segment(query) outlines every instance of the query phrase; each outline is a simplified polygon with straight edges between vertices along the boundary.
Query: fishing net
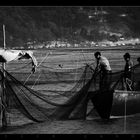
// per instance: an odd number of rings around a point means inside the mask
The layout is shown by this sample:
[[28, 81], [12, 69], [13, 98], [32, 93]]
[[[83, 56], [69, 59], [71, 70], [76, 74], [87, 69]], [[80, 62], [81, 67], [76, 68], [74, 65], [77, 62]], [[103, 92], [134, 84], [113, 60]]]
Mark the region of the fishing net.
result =
[[[84, 98], [86, 98], [88, 90], [86, 89], [89, 89], [83, 85], [86, 85], [90, 79], [91, 74], [92, 76], [93, 71], [92, 71], [87, 67], [83, 67], [75, 70], [82, 73], [81, 74], [80, 79], [73, 84], [72, 83], [71, 89], [67, 91], [59, 91], [60, 93], [46, 91], [41, 93], [30, 88], [24, 84], [20, 81], [19, 82], [16, 78], [6, 71], [5, 72], [5, 78], [3, 75], [2, 71], [1, 74], [1, 78], [3, 76], [5, 80], [4, 106], [4, 110], [7, 118], [6, 119], [8, 124], [6, 125], [11, 125], [11, 122], [19, 125], [22, 120], [25, 124], [25, 122], [29, 122], [29, 120], [40, 122], [47, 120], [58, 119], [69, 119], [71, 114], [72, 114], [72, 111], [77, 110], [82, 110], [79, 108], [83, 107], [83, 103], [86, 103]], [[56, 83], [59, 82], [60, 77], [65, 80], [69, 77], [73, 77], [72, 76], [68, 74], [72, 72], [68, 71], [64, 72], [58, 72], [48, 71], [44, 74], [47, 75], [47, 80], [53, 80], [52, 82], [56, 81]], [[80, 118], [84, 117], [83, 112]], [[45, 81], [46, 77], [43, 77]], [[80, 106], [78, 105], [81, 104]], [[78, 108], [80, 109], [75, 109]]]
[[[15, 73], [5, 71], [5, 78], [2, 72], [0, 72], [1, 78], [1, 84], [3, 80], [5, 84], [4, 91], [1, 104], [1, 114], [3, 114], [1, 119], [2, 123], [8, 126], [19, 125], [32, 122], [38, 122], [56, 120], [81, 119], [86, 119], [87, 114], [92, 111], [94, 106], [94, 110], [98, 113], [101, 118], [108, 118], [112, 115], [122, 115], [124, 111], [123, 108], [125, 100], [121, 93], [115, 91], [124, 91], [124, 89], [136, 91], [139, 91], [140, 71], [140, 65], [133, 66], [131, 79], [127, 79], [129, 81], [123, 82], [127, 80], [124, 78], [124, 72], [122, 71], [114, 73], [108, 73], [101, 82], [101, 73], [94, 70], [88, 65], [82, 67], [75, 69], [62, 69], [54, 70], [44, 69], [46, 70], [41, 69], [31, 76], [29, 80], [25, 83], [24, 79], [25, 75], [22, 75]], [[130, 99], [127, 102], [129, 106], [134, 106], [139, 103], [138, 100], [140, 98], [135, 98], [130, 94], [126, 97]], [[140, 112], [140, 109], [137, 107], [134, 112], [128, 110], [129, 114], [136, 112]], [[41, 85], [45, 85], [46, 89], [44, 91]], [[37, 90], [40, 85], [42, 90]], [[35, 84], [39, 85], [35, 89]], [[58, 87], [62, 86], [61, 91]], [[122, 111], [118, 110], [121, 106]], [[126, 89], [127, 86], [132, 89]], [[36, 82], [35, 79], [39, 79]], [[134, 102], [134, 98], [135, 100], [135, 105]]]

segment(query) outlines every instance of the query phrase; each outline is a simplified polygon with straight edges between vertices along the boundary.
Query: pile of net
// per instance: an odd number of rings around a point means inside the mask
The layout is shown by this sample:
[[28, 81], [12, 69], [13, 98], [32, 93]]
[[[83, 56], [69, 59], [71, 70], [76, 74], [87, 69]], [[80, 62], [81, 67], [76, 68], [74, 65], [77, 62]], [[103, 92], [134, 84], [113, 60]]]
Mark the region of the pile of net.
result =
[[[120, 71], [115, 73], [110, 73], [102, 84], [101, 87], [100, 80], [100, 72], [95, 71], [88, 65], [76, 69], [62, 70], [45, 70], [41, 69], [31, 76], [27, 84], [23, 79], [27, 75], [21, 76], [18, 72], [17, 76], [15, 72], [14, 74], [5, 71], [5, 77], [0, 70], [1, 82], [1, 92], [4, 88], [4, 94], [1, 95], [2, 99], [1, 104], [1, 124], [8, 126], [19, 125], [32, 122], [39, 122], [55, 120], [83, 119], [86, 119], [87, 115], [91, 112], [96, 111], [100, 117], [104, 119], [108, 118], [112, 115], [123, 115], [124, 111], [125, 99], [122, 95], [123, 94], [115, 91], [123, 91], [127, 90], [127, 85], [129, 90], [136, 91], [140, 90], [139, 86], [140, 76], [140, 64], [133, 67], [131, 79], [128, 79], [127, 84], [124, 80], [124, 72]], [[132, 106], [137, 101], [138, 105], [140, 101], [138, 93], [136, 96], [127, 93], [128, 103]], [[55, 90], [49, 90], [52, 89], [52, 84], [57, 87], [57, 84], [67, 84], [67, 87], [62, 88], [66, 90], [62, 90], [55, 88]], [[35, 85], [35, 83], [38, 83], [38, 86], [46, 86], [46, 88], [43, 92], [39, 91], [31, 85]], [[140, 108], [134, 109], [132, 112], [128, 107], [128, 114], [140, 112]], [[34, 79], [38, 79], [37, 81]]]

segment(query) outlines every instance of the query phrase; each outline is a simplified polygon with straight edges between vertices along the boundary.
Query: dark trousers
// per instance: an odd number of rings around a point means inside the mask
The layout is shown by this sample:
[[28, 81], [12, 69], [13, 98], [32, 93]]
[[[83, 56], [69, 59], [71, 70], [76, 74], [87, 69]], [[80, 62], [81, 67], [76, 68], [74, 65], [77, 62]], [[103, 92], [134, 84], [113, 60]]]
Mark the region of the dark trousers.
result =
[[107, 70], [103, 71], [101, 71], [100, 78], [100, 84], [99, 82], [100, 86], [99, 85], [100, 90], [109, 90], [110, 89], [111, 79], [112, 76], [111, 75], [112, 72]]

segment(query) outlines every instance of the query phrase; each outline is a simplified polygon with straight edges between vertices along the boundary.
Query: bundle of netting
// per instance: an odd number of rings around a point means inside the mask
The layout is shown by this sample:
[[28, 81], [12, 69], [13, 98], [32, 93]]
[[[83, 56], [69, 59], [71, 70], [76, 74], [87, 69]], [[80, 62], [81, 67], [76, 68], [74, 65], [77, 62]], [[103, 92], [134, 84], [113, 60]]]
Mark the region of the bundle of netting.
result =
[[[43, 93], [34, 90], [27, 86], [25, 84], [18, 80], [5, 70], [5, 77], [1, 71], [1, 76], [4, 82], [5, 87], [4, 90], [3, 105], [4, 107], [2, 111], [1, 109], [1, 114], [4, 110], [5, 114], [6, 119], [3, 120], [7, 121], [7, 125], [14, 125], [19, 125], [22, 123], [33, 121], [38, 122], [55, 119], [68, 119], [72, 118], [71, 113], [75, 110], [76, 110], [81, 112], [81, 116], [77, 115], [73, 116], [73, 118], [84, 118], [86, 113], [80, 110], [84, 110], [83, 109], [83, 103], [85, 104], [86, 102], [88, 89], [87, 85], [85, 88], [85, 85], [90, 81], [94, 71], [93, 71], [86, 66], [80, 69], [81, 73], [79, 80], [74, 83], [71, 87], [72, 88], [65, 91], [59, 91], [59, 93], [54, 91], [48, 92], [50, 91], [41, 92]], [[63, 72], [52, 72], [52, 76], [56, 73], [58, 73], [55, 75], [60, 75], [61, 73], [61, 77], [64, 78], [65, 74]], [[79, 105], [80, 103], [81, 105], [81, 109], [79, 109]], [[58, 79], [53, 77], [53, 78], [55, 79], [53, 80]]]
[[[83, 119], [86, 119], [87, 115], [94, 111], [103, 119], [109, 119], [111, 115], [124, 115], [124, 113], [130, 114], [139, 113], [140, 111], [138, 106], [140, 103], [139, 91], [140, 71], [140, 65], [137, 65], [132, 68], [131, 78], [125, 78], [125, 71], [121, 71], [114, 73], [110, 73], [105, 76], [104, 79], [100, 76], [103, 74], [99, 71], [98, 72], [94, 70], [89, 65], [85, 65], [87, 66], [76, 69], [68, 70], [60, 70], [56, 71], [50, 70], [44, 72], [44, 76], [40, 77], [43, 83], [47, 81], [49, 82], [45, 85], [48, 90], [44, 90], [43, 92], [37, 90], [27, 85], [19, 78], [12, 75], [6, 71], [4, 76], [2, 72], [0, 72], [4, 86], [4, 93], [2, 97], [2, 107], [1, 111], [2, 117], [2, 124], [10, 125], [19, 125], [31, 122], [39, 122], [55, 120]], [[52, 89], [52, 82], [57, 89], [57, 84], [63, 86], [62, 82], [63, 83], [67, 83], [68, 87], [64, 87], [60, 89], [56, 90], [50, 90], [48, 89]], [[131, 110], [130, 107], [135, 107], [135, 109]], [[77, 73], [75, 78], [74, 73]], [[70, 80], [72, 81], [70, 85]], [[49, 83], [52, 80], [51, 84]], [[127, 94], [127, 96], [123, 96]]]

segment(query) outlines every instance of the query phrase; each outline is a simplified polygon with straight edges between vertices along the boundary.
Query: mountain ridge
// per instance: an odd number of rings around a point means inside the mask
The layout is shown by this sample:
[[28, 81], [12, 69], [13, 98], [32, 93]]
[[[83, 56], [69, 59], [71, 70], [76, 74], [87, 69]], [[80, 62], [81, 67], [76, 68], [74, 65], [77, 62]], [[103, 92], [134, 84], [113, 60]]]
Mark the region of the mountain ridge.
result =
[[30, 41], [42, 42], [47, 41], [61, 39], [66, 39], [70, 41], [73, 40], [80, 40], [78, 41], [87, 40], [98, 41], [106, 39], [114, 41], [119, 39], [121, 37], [129, 38], [134, 37], [140, 37], [140, 7], [86, 7], [82, 6], [72, 7], [31, 7], [13, 6], [8, 7], [0, 7], [0, 21], [1, 19], [0, 26], [1, 27], [0, 34], [0, 41], [2, 45], [3, 40], [3, 36], [2, 25], [4, 24], [6, 28], [6, 38], [7, 46], [10, 47], [23, 45]]

